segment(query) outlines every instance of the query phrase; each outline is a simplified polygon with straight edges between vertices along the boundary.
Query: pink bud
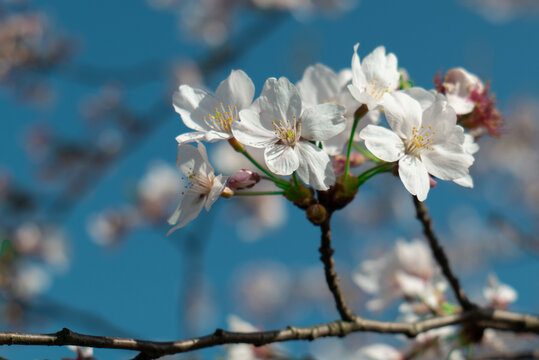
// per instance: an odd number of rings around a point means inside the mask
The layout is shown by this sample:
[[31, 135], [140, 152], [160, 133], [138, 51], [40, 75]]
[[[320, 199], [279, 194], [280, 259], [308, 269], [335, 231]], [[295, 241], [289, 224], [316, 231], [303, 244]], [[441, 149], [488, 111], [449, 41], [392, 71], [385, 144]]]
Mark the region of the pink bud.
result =
[[436, 187], [437, 183], [437, 181], [431, 176], [429, 176], [429, 181], [430, 187], [431, 189]]
[[234, 191], [253, 187], [257, 183], [260, 181], [260, 177], [258, 173], [245, 169], [241, 169], [234, 174], [230, 179], [228, 183], [228, 187]]

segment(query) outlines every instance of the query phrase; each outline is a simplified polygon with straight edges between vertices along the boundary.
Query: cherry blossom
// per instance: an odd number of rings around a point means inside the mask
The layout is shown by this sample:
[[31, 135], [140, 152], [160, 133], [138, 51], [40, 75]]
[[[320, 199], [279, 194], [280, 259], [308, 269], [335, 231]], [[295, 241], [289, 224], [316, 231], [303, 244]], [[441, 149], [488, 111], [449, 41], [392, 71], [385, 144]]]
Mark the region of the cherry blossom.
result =
[[197, 217], [204, 206], [207, 212], [225, 189], [227, 178], [221, 175], [215, 176], [214, 171], [208, 160], [205, 146], [199, 142], [197, 148], [188, 144], [178, 146], [177, 167], [184, 175], [188, 182], [186, 189], [178, 206], [168, 220], [170, 225], [176, 225], [167, 233], [169, 234], [178, 229], [183, 227]]
[[214, 94], [202, 89], [193, 87], [185, 84], [180, 86], [178, 91], [173, 94], [173, 107], [180, 115], [185, 125], [196, 132], [185, 133], [175, 137], [179, 144], [196, 141], [203, 141], [214, 142], [220, 140], [232, 138], [231, 125], [238, 120], [239, 111], [250, 106], [254, 97], [254, 85], [248, 75], [240, 70], [233, 70], [228, 78], [221, 82]]
[[296, 171], [299, 176], [303, 181], [319, 190], [327, 190], [335, 180], [335, 176], [329, 156], [321, 149], [311, 142], [327, 140], [345, 129], [344, 107], [333, 103], [322, 104], [306, 108], [302, 105], [302, 101], [297, 88], [287, 79], [282, 77], [279, 79], [271, 78], [266, 81], [261, 95], [252, 108], [240, 111], [241, 121], [232, 123], [233, 134], [238, 140], [247, 145], [259, 148], [265, 148], [264, 156], [266, 164], [273, 173], [280, 175], [289, 175]]
[[501, 283], [495, 275], [491, 274], [488, 278], [487, 284], [483, 290], [483, 296], [488, 300], [491, 307], [498, 309], [506, 310], [512, 302], [513, 303], [518, 298], [518, 294], [511, 286]]
[[369, 151], [382, 160], [390, 162], [398, 161], [399, 167], [399, 175], [406, 189], [421, 201], [425, 200], [430, 189], [429, 174], [444, 180], [454, 180], [468, 175], [468, 168], [472, 165], [474, 158], [464, 150], [464, 129], [456, 124], [456, 113], [444, 100], [438, 100], [423, 111], [420, 103], [405, 93], [399, 92], [387, 97], [384, 106], [386, 117], [392, 130], [380, 126], [368, 125], [359, 135], [365, 139], [365, 144]]
[[[323, 64], [317, 64], [307, 68], [304, 73], [302, 79], [298, 82], [297, 87], [303, 103], [306, 107], [333, 102], [344, 106], [346, 110], [344, 116], [346, 119], [346, 127], [342, 132], [327, 140], [322, 142], [323, 148], [330, 156], [339, 155], [349, 140], [353, 124], [355, 112], [361, 105], [352, 95], [348, 89], [348, 85], [352, 82], [352, 71], [349, 69], [344, 69], [337, 73]], [[367, 124], [378, 124], [380, 116], [380, 111], [369, 111], [364, 117], [356, 129], [355, 141], [359, 141], [359, 133]]]
[[417, 240], [410, 242], [399, 239], [391, 252], [378, 258], [364, 261], [353, 274], [353, 280], [362, 290], [376, 297], [367, 303], [367, 308], [374, 311], [381, 310], [397, 297], [402, 296], [419, 300], [431, 308], [437, 308], [439, 299], [445, 288], [445, 284], [438, 279], [438, 272], [434, 264], [430, 249], [424, 242]]
[[387, 97], [399, 88], [400, 74], [397, 67], [397, 57], [392, 53], [386, 54], [385, 47], [381, 46], [377, 47], [374, 51], [365, 57], [361, 63], [357, 51], [359, 44], [354, 45], [354, 54], [352, 58], [352, 84], [347, 86], [351, 93], [360, 104], [366, 104], [369, 110], [373, 110], [379, 108]]
[[472, 93], [476, 92], [481, 93], [485, 87], [482, 81], [475, 75], [470, 73], [461, 67], [451, 69], [446, 73], [443, 80], [437, 78], [435, 81], [439, 92], [445, 94], [450, 105], [454, 108], [456, 113], [459, 115], [467, 114], [473, 111], [475, 104], [472, 98]]

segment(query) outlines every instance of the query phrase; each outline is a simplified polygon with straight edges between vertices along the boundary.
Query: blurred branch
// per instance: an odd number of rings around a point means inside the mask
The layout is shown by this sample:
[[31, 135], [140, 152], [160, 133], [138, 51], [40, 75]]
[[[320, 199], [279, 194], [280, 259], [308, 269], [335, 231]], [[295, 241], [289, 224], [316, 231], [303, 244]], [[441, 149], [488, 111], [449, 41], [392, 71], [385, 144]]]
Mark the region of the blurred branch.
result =
[[41, 296], [38, 303], [27, 304], [29, 310], [52, 317], [57, 321], [63, 319], [73, 322], [77, 322], [81, 325], [90, 329], [93, 331], [100, 331], [126, 337], [133, 337], [135, 334], [131, 331], [126, 330], [117, 326], [107, 319], [91, 311], [83, 309], [77, 308], [69, 304], [61, 303], [55, 300]]
[[529, 351], [510, 353], [505, 353], [491, 354], [468, 357], [467, 360], [526, 360], [539, 359], [539, 350], [533, 350]]
[[[140, 129], [132, 139], [128, 140], [124, 149], [118, 154], [104, 160], [100, 167], [83, 171], [68, 183], [78, 184], [79, 190], [76, 195], [82, 198], [91, 191], [92, 185], [96, 186], [106, 173], [112, 163], [119, 158], [127, 156], [135, 151], [147, 139], [170, 119], [173, 114], [169, 94], [156, 101], [145, 114], [138, 118]], [[234, 43], [230, 41], [212, 51], [197, 62], [201, 73], [206, 79], [210, 78], [222, 67], [247, 53], [254, 45], [259, 44], [262, 39], [270, 34], [288, 17], [283, 13], [272, 13], [268, 20], [255, 23], [252, 28], [244, 31], [242, 37]], [[73, 196], [68, 189], [61, 194], [54, 201], [48, 212], [64, 214], [68, 213], [75, 204], [77, 199], [73, 200]]]
[[539, 237], [527, 234], [515, 224], [502, 214], [498, 213], [490, 214], [489, 220], [490, 224], [497, 229], [511, 240], [521, 246], [531, 251], [531, 254], [538, 256], [539, 254]]
[[417, 219], [422, 223], [424, 234], [428, 240], [434, 257], [440, 266], [444, 275], [449, 282], [458, 301], [464, 310], [469, 310], [478, 307], [468, 299], [463, 289], [461, 288], [459, 280], [450, 267], [449, 260], [438, 240], [434, 232], [431, 219], [428, 213], [428, 209], [424, 203], [418, 200], [416, 196], [412, 196], [416, 211]]
[[54, 346], [73, 345], [100, 348], [132, 350], [142, 352], [134, 359], [154, 359], [165, 355], [186, 352], [218, 345], [237, 343], [244, 343], [259, 346], [271, 343], [298, 340], [312, 340], [323, 337], [343, 337], [353, 332], [370, 332], [394, 334], [402, 334], [412, 337], [429, 330], [455, 324], [472, 323], [482, 326], [518, 332], [528, 332], [539, 333], [539, 317], [497, 310], [489, 310], [476, 308], [467, 312], [422, 320], [410, 323], [394, 322], [385, 322], [362, 319], [357, 319], [353, 321], [336, 321], [308, 327], [297, 327], [289, 326], [285, 329], [269, 331], [245, 333], [231, 332], [219, 329], [212, 334], [200, 337], [170, 342], [156, 342], [152, 341], [89, 335], [74, 332], [66, 328], [52, 334], [37, 334], [6, 332], [0, 332], [0, 345], [35, 345]]
[[331, 213], [329, 213], [324, 222], [320, 225], [321, 233], [321, 245], [319, 249], [321, 256], [320, 258], [324, 264], [324, 268], [326, 281], [335, 301], [339, 313], [343, 321], [353, 321], [357, 319], [357, 315], [347, 306], [339, 284], [339, 279], [334, 267], [335, 263], [332, 256], [334, 252], [333, 248], [331, 246], [331, 229], [330, 227]]

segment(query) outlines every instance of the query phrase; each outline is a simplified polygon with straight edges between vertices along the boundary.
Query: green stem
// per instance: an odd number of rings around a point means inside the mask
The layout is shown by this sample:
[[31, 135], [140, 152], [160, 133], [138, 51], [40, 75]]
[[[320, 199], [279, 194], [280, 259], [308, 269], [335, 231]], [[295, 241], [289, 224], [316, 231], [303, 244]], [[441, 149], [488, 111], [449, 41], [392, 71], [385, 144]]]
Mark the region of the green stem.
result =
[[292, 176], [294, 183], [296, 187], [299, 187], [299, 183], [295, 170], [292, 174]]
[[386, 163], [384, 162], [368, 170], [367, 170], [358, 176], [358, 182], [357, 186], [358, 188], [362, 185], [369, 179], [374, 176], [380, 173], [389, 171], [393, 168], [394, 164], [395, 163]]
[[267, 191], [265, 192], [236, 192], [235, 191], [234, 196], [254, 196], [273, 195], [282, 195], [285, 193], [282, 191]]
[[368, 108], [364, 103], [362, 106], [357, 109], [354, 115], [354, 120], [349, 140], [348, 144], [346, 161], [345, 165], [344, 176], [344, 180], [348, 176], [350, 159], [351, 151], [353, 143], [354, 136], [359, 122], [364, 115], [368, 112]]
[[276, 185], [282, 188], [286, 188], [290, 186], [291, 185], [287, 182], [283, 180], [278, 178], [272, 174], [258, 163], [246, 150], [242, 150], [244, 151], [240, 151], [248, 160], [260, 170], [263, 172], [270, 178], [274, 181]]
[[354, 143], [353, 145], [354, 149], [360, 152], [368, 158], [369, 160], [378, 164], [382, 163], [383, 161], [379, 159], [375, 156], [368, 150], [362, 146], [358, 144]]

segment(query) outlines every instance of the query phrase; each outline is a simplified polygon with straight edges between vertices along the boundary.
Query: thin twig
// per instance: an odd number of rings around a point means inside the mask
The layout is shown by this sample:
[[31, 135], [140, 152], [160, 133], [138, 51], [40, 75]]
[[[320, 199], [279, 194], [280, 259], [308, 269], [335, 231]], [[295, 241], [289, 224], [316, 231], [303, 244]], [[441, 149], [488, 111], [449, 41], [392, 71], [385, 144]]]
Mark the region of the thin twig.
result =
[[66, 328], [58, 332], [49, 334], [37, 334], [6, 332], [0, 332], [0, 345], [31, 345], [54, 346], [75, 345], [99, 348], [133, 350], [144, 354], [136, 358], [143, 359], [153, 359], [168, 354], [182, 353], [224, 344], [243, 343], [260, 346], [272, 343], [297, 340], [312, 340], [324, 337], [343, 337], [353, 332], [370, 332], [390, 334], [402, 334], [412, 337], [429, 330], [446, 326], [465, 323], [477, 323], [482, 326], [517, 332], [528, 332], [539, 333], [539, 317], [530, 315], [520, 314], [497, 310], [489, 310], [477, 308], [466, 312], [447, 316], [437, 317], [410, 323], [398, 322], [386, 322], [362, 319], [351, 321], [340, 320], [307, 327], [297, 327], [289, 326], [285, 329], [269, 331], [245, 333], [233, 332], [218, 329], [212, 334], [200, 337], [170, 342], [156, 342], [152, 341], [89, 335], [74, 332]]
[[519, 352], [511, 353], [505, 353], [489, 354], [474, 356], [467, 358], [469, 360], [526, 360], [539, 359], [539, 350], [532, 350], [530, 351]]
[[335, 269], [335, 264], [332, 256], [334, 252], [333, 248], [331, 246], [331, 231], [330, 224], [331, 214], [330, 212], [324, 222], [320, 225], [321, 233], [321, 245], [319, 249], [321, 256], [320, 258], [324, 265], [326, 281], [335, 301], [337, 309], [343, 321], [353, 321], [357, 319], [357, 315], [346, 305], [342, 292], [339, 285], [339, 279]]
[[461, 288], [459, 280], [452, 270], [447, 257], [434, 232], [432, 224], [432, 220], [428, 214], [428, 210], [424, 203], [418, 200], [416, 196], [412, 196], [415, 207], [418, 220], [422, 223], [424, 234], [428, 240], [434, 257], [440, 266], [444, 275], [449, 282], [457, 299], [457, 300], [464, 310], [469, 310], [477, 307], [477, 305], [473, 304], [467, 297], [463, 289]]

